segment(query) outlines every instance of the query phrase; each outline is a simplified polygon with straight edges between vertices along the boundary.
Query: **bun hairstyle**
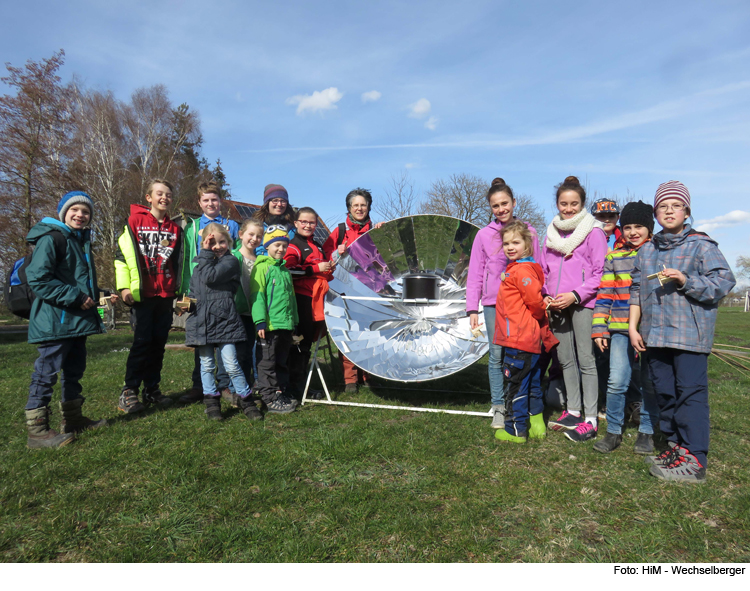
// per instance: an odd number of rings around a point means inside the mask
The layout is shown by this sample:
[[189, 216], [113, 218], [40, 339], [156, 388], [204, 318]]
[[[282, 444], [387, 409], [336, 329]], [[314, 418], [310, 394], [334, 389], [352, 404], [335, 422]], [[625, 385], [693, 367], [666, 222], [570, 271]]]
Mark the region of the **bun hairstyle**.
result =
[[492, 182], [487, 194], [487, 200], [489, 201], [492, 196], [493, 195], [499, 192], [503, 192], [509, 195], [515, 203], [515, 198], [512, 189], [505, 182], [501, 177], [496, 177]]
[[582, 208], [585, 207], [586, 195], [586, 191], [581, 185], [577, 177], [573, 176], [567, 176], [562, 184], [557, 185], [556, 198], [556, 204], [561, 194], [566, 191], [575, 191], [580, 196]]

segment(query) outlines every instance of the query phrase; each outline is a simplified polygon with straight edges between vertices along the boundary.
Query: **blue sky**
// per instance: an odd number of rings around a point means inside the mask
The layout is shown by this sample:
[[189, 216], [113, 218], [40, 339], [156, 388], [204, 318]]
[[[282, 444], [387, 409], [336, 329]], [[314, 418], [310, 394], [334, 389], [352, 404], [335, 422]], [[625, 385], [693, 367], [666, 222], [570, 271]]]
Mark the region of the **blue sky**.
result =
[[345, 194], [357, 185], [371, 189], [378, 200], [392, 175], [407, 168], [419, 190], [453, 173], [471, 173], [490, 180], [500, 175], [519, 193], [530, 194], [552, 215], [554, 185], [573, 173], [601, 194], [638, 195], [650, 201], [659, 183], [673, 179], [684, 182], [692, 193], [694, 218], [717, 240], [731, 264], [739, 254], [750, 255], [750, 3], [745, 1], [619, 2], [557, 1], [493, 2], [370, 2], [314, 1], [238, 2], [218, 1], [35, 2], [6, 4], [3, 10], [6, 29], [0, 41], [3, 60], [18, 65], [66, 49], [65, 80], [77, 73], [88, 86], [112, 89], [123, 100], [136, 88], [164, 82], [174, 103], [186, 102], [200, 113], [208, 160], [221, 159], [236, 199], [258, 203], [266, 183], [285, 184], [295, 205], [313, 205], [327, 221], [343, 220]]

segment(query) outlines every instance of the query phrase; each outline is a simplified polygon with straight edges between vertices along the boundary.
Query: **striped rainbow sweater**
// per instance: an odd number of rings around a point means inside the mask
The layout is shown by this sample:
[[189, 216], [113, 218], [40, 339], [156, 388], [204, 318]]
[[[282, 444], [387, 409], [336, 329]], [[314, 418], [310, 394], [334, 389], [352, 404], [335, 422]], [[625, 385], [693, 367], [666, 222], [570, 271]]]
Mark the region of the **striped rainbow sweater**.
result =
[[627, 244], [621, 249], [613, 251], [606, 256], [603, 272], [595, 303], [592, 326], [592, 338], [610, 338], [611, 332], [627, 333], [628, 329], [630, 289], [632, 281], [631, 273], [633, 269], [636, 256], [640, 247], [648, 242], [648, 240], [635, 248]]

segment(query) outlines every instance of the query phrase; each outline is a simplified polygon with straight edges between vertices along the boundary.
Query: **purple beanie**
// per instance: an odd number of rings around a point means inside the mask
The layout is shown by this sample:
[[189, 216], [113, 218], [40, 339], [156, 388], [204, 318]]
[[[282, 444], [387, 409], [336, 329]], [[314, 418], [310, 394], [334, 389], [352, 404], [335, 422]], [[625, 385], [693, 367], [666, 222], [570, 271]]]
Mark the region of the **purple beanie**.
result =
[[289, 201], [288, 194], [286, 190], [282, 185], [274, 184], [270, 184], [265, 187], [264, 192], [264, 198], [263, 202], [264, 204], [274, 199], [283, 199], [288, 202]]

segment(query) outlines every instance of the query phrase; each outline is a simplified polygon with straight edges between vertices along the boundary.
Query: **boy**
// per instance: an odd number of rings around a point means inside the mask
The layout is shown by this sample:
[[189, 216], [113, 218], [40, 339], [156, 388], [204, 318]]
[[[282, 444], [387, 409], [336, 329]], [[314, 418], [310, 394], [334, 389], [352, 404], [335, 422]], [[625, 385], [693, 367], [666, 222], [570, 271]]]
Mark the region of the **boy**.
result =
[[[198, 185], [198, 203], [203, 213], [201, 217], [197, 219], [188, 218], [185, 225], [182, 259], [182, 275], [181, 284], [187, 291], [194, 268], [197, 264], [196, 257], [201, 249], [203, 230], [209, 223], [218, 223], [225, 226], [236, 246], [239, 234], [239, 227], [237, 222], [221, 216], [221, 189], [215, 181], [209, 181]], [[203, 392], [200, 374], [200, 359], [196, 348], [194, 359], [194, 367], [192, 375], [192, 388], [178, 400], [184, 404], [203, 401]], [[230, 381], [221, 361], [221, 356], [217, 356], [217, 380], [219, 389], [222, 393], [223, 397], [231, 399], [231, 393], [229, 389]]]
[[643, 401], [639, 430], [633, 451], [637, 454], [646, 455], [653, 452], [653, 427], [658, 419], [658, 409], [652, 383], [648, 371], [648, 356], [642, 352], [637, 360], [628, 337], [629, 297], [632, 269], [639, 250], [652, 238], [654, 223], [652, 206], [639, 201], [626, 204], [621, 213], [623, 247], [607, 255], [594, 311], [592, 326], [592, 336], [599, 352], [609, 354], [609, 373], [599, 377], [607, 381], [606, 404], [607, 435], [593, 445], [594, 449], [602, 453], [610, 453], [621, 445], [625, 413], [626, 394], [633, 375], [640, 377], [636, 399], [639, 405]]
[[591, 212], [594, 217], [603, 224], [603, 228], [607, 237], [609, 253], [614, 249], [621, 238], [621, 231], [617, 224], [619, 220], [620, 212], [620, 208], [614, 200], [607, 198], [603, 198], [598, 200], [592, 205]]
[[634, 264], [630, 294], [629, 336], [632, 345], [640, 354], [648, 346], [649, 364], [660, 411], [660, 428], [670, 447], [658, 456], [648, 456], [645, 461], [651, 465], [650, 473], [659, 479], [692, 483], [705, 482], [709, 439], [709, 417], [707, 365], [712, 346], [718, 306], [721, 299], [729, 293], [736, 283], [734, 276], [716, 243], [704, 233], [694, 231], [686, 221], [691, 212], [689, 191], [685, 185], [677, 181], [670, 181], [659, 186], [655, 194], [654, 205], [657, 220], [663, 229], [640, 249]]
[[251, 307], [253, 320], [259, 337], [260, 353], [258, 353], [258, 390], [269, 413], [284, 414], [293, 412], [296, 408], [297, 400], [291, 400], [284, 391], [289, 384], [289, 374], [287, 366], [287, 360], [292, 342], [292, 334], [298, 323], [298, 315], [291, 274], [287, 269], [283, 258], [289, 244], [289, 237], [283, 225], [268, 226], [263, 239], [263, 245], [269, 255], [258, 255], [250, 277]]
[[173, 401], [161, 393], [159, 386], [166, 343], [172, 322], [174, 298], [179, 289], [180, 264], [180, 227], [168, 217], [168, 210], [172, 200], [173, 186], [165, 180], [153, 179], [150, 184], [145, 197], [150, 207], [133, 203], [123, 234], [119, 237], [115, 265], [116, 285], [125, 303], [133, 307], [136, 322], [133, 343], [127, 361], [124, 386], [120, 395], [118, 409], [130, 414], [145, 410], [145, 406], [138, 401], [139, 388], [143, 382], [143, 401], [146, 405], [155, 404], [161, 407], [170, 406]]
[[[29, 448], [56, 448], [74, 441], [76, 432], [106, 425], [106, 420], [92, 420], [82, 415], [83, 396], [80, 382], [86, 367], [86, 340], [88, 335], [106, 332], [96, 309], [99, 295], [91, 248], [89, 227], [94, 207], [91, 198], [81, 190], [64, 194], [57, 208], [59, 220], [46, 216], [31, 229], [26, 238], [27, 242], [35, 245], [33, 256], [26, 270], [28, 284], [36, 296], [31, 309], [27, 342], [38, 344], [39, 357], [35, 363], [25, 412], [28, 435], [27, 444]], [[60, 408], [63, 416], [61, 434], [49, 428], [49, 404], [60, 369], [64, 372], [61, 379], [62, 393]]]

